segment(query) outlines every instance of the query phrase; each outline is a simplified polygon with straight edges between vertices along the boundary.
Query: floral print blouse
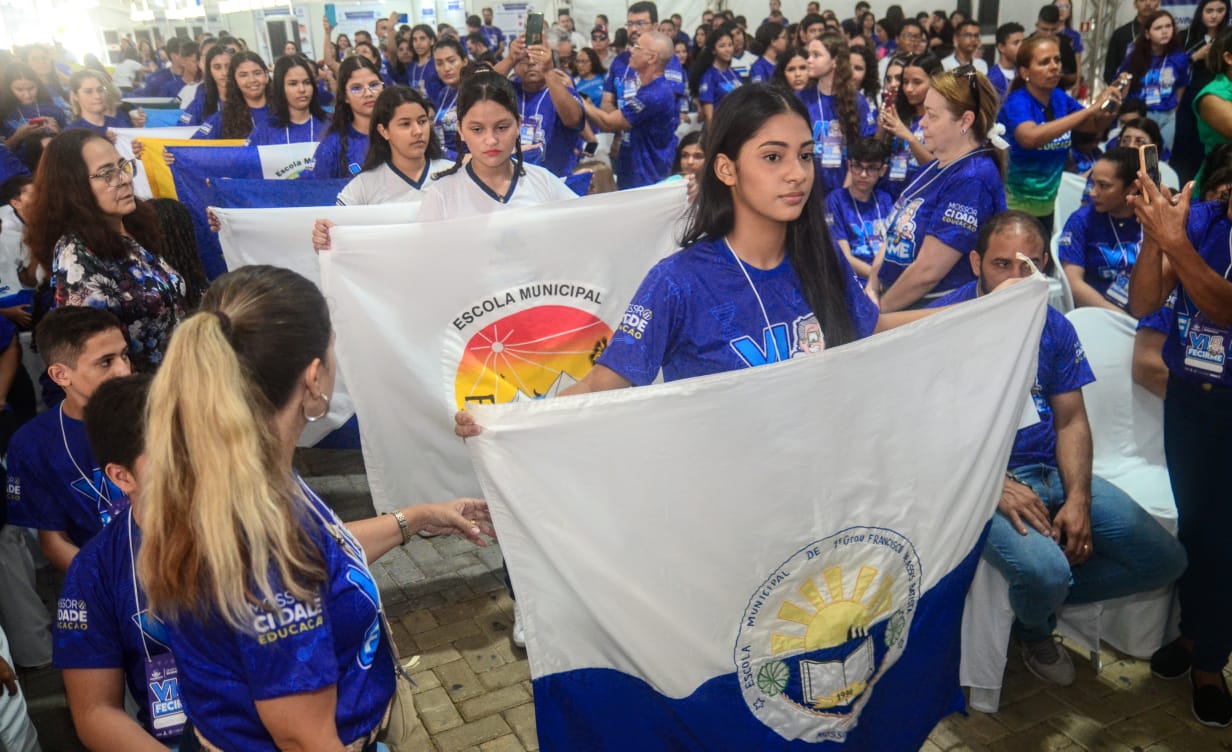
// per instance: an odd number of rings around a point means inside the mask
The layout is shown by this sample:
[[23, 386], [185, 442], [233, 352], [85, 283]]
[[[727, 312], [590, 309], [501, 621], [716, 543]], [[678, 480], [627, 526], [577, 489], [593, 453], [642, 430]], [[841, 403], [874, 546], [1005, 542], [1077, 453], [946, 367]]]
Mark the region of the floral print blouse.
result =
[[152, 254], [130, 238], [124, 238], [132, 251], [126, 259], [104, 260], [95, 255], [76, 234], [70, 233], [60, 238], [55, 248], [52, 275], [56, 306], [86, 306], [107, 309], [116, 315], [124, 325], [135, 370], [147, 370], [160, 364], [174, 327], [187, 315], [184, 306], [185, 284], [179, 273], [163, 259]]

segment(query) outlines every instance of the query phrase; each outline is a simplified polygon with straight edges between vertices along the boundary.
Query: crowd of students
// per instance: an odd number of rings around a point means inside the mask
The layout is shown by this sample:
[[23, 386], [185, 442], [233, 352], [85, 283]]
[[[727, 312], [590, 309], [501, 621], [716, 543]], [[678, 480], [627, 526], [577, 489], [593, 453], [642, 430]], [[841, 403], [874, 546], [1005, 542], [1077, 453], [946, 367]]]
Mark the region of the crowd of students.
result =
[[[466, 28], [397, 25], [397, 13], [351, 39], [326, 25], [325, 59], [308, 60], [292, 42], [271, 65], [232, 36], [169, 40], [157, 53], [126, 42], [116, 69], [70, 68], [42, 45], [0, 55], [0, 422], [8, 482], [0, 535], [0, 619], [16, 664], [31, 669], [53, 661], [51, 625], [35, 591], [31, 529], [47, 562], [66, 575], [55, 616], [54, 663], [63, 673], [77, 734], [92, 749], [273, 749], [326, 740], [350, 749], [373, 749], [399, 673], [368, 564], [419, 531], [460, 534], [481, 545], [493, 532], [484, 502], [470, 499], [421, 504], [345, 526], [291, 468], [296, 437], [327, 412], [336, 376], [329, 309], [314, 285], [287, 270], [249, 266], [206, 281], [181, 205], [135, 195], [136, 163], [116, 151], [114, 129], [144, 126], [147, 114], [123, 101], [126, 95], [177, 97], [197, 139], [238, 138], [255, 145], [317, 143], [310, 179], [348, 178], [339, 205], [420, 202], [418, 221], [429, 222], [578, 199], [562, 178], [609, 164], [622, 191], [684, 176], [691, 204], [680, 250], [652, 269], [630, 303], [630, 312], [654, 312], [636, 335], [618, 330], [590, 373], [566, 393], [617, 389], [761, 365], [831, 348], [927, 317], [1058, 263], [1076, 302], [1141, 318], [1132, 379], [1165, 400], [1165, 443], [1180, 524], [1174, 539], [1121, 490], [1092, 474], [1092, 440], [1080, 389], [1094, 379], [1071, 323], [1049, 310], [1032, 395], [1040, 423], [1019, 431], [984, 557], [1006, 576], [1027, 667], [1058, 685], [1074, 681], [1073, 662], [1053, 638], [1056, 608], [1178, 584], [1181, 633], [1150, 660], [1161, 678], [1191, 677], [1195, 717], [1212, 727], [1232, 724], [1232, 701], [1221, 673], [1232, 650], [1232, 606], [1217, 583], [1230, 562], [1222, 537], [1232, 519], [1208, 468], [1232, 449], [1232, 208], [1232, 84], [1228, 0], [1204, 0], [1186, 32], [1153, 0], [1135, 0], [1137, 18], [1112, 36], [1121, 54], [1100, 83], [1081, 79], [1082, 36], [1072, 29], [1068, 0], [1041, 7], [1033, 35], [1014, 22], [995, 30], [995, 56], [981, 58], [979, 22], [958, 12], [909, 19], [894, 5], [879, 19], [863, 1], [847, 21], [813, 3], [796, 24], [771, 0], [768, 17], [751, 32], [745, 18], [709, 11], [692, 34], [650, 2], [633, 2], [620, 30], [598, 17], [587, 41], [564, 10], [539, 44], [500, 31], [486, 8]], [[1054, 205], [1065, 172], [1087, 182], [1081, 206], [1054, 228]], [[151, 693], [151, 675], [178, 674], [183, 706]], [[328, 253], [332, 222], [315, 222], [315, 250]], [[29, 331], [42, 366], [28, 372], [21, 341]], [[742, 345], [774, 330], [787, 333], [764, 350]], [[1158, 150], [1162, 174], [1145, 170], [1142, 147]], [[481, 429], [462, 411], [454, 431], [471, 437]], [[126, 688], [139, 711], [125, 712]], [[1206, 153], [1185, 161], [1196, 141]]]

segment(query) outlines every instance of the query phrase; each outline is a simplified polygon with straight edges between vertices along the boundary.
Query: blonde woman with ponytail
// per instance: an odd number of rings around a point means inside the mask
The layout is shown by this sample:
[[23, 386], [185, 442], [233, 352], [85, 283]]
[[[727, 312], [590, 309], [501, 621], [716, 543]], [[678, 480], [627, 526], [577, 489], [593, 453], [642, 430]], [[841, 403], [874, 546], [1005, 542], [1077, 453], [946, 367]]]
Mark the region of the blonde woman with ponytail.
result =
[[180, 690], [195, 734], [180, 749], [261, 750], [293, 749], [374, 750], [374, 739], [396, 687], [389, 637], [381, 622], [379, 592], [367, 565], [420, 530], [461, 534], [479, 546], [493, 531], [485, 503], [469, 499], [413, 506], [391, 514], [344, 525], [291, 468], [296, 439], [306, 424], [326, 414], [337, 373], [326, 301], [312, 283], [287, 269], [251, 265], [219, 277], [201, 302], [201, 312], [183, 321], [173, 338], [147, 404], [147, 457], [142, 476], [141, 545], [137, 568], [152, 614], [163, 621], [179, 667]]

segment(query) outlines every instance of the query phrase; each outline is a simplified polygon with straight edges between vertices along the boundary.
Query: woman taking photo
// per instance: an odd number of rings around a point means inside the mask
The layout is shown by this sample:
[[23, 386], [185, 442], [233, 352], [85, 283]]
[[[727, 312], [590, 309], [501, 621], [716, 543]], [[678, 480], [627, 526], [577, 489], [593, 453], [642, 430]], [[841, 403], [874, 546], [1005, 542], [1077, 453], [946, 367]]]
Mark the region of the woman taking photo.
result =
[[315, 151], [313, 170], [303, 176], [320, 179], [329, 179], [358, 175], [367, 153], [371, 120], [376, 101], [384, 86], [377, 70], [366, 58], [354, 56], [346, 59], [339, 67], [338, 97], [329, 128]]
[[1159, 11], [1148, 17], [1130, 52], [1120, 66], [1119, 73], [1127, 72], [1133, 75], [1128, 95], [1143, 99], [1146, 103], [1149, 117], [1159, 123], [1165, 145], [1169, 151], [1174, 140], [1177, 107], [1189, 82], [1189, 57], [1182, 47], [1173, 16], [1165, 11]]
[[[880, 132], [892, 139], [890, 168], [881, 185], [895, 199], [919, 171], [921, 165], [933, 160], [933, 155], [925, 145], [922, 125], [925, 97], [929, 90], [931, 77], [942, 71], [941, 60], [931, 53], [909, 57], [903, 62], [901, 81], [893, 100], [895, 106], [883, 108], [879, 118]], [[894, 60], [887, 69], [887, 78], [895, 66]]]
[[67, 124], [66, 128], [86, 128], [114, 140], [114, 134], [108, 135], [109, 129], [122, 128], [144, 127], [147, 115], [139, 109], [134, 109], [132, 118], [125, 112], [112, 110], [117, 95], [110, 87], [105, 74], [89, 69], [81, 69], [70, 77], [69, 85], [70, 103], [76, 119]]
[[225, 104], [220, 111], [209, 117], [194, 135], [193, 139], [245, 139], [257, 128], [266, 124], [269, 117], [268, 97], [269, 93], [269, 72], [262, 58], [254, 52], [242, 51], [232, 56], [228, 69]]
[[698, 98], [702, 124], [707, 123], [713, 118], [715, 109], [723, 98], [743, 84], [742, 78], [732, 69], [734, 46], [731, 27], [725, 25], [711, 34], [706, 47], [694, 67], [696, 80], [691, 82]]
[[1026, 212], [1040, 219], [1048, 234], [1052, 235], [1054, 203], [1072, 144], [1071, 131], [1103, 132], [1115, 117], [1120, 95], [1116, 87], [1107, 87], [1090, 107], [1085, 107], [1058, 87], [1061, 76], [1061, 56], [1057, 42], [1047, 36], [1034, 36], [1022, 42], [1017, 55], [1018, 74], [1012, 83], [998, 118], [1005, 128], [1009, 149], [1009, 163], [1005, 181], [1008, 207]]
[[441, 85], [434, 103], [436, 108], [434, 123], [437, 139], [447, 156], [452, 156], [458, 153], [460, 149], [458, 130], [459, 115], [457, 111], [458, 89], [468, 58], [466, 49], [456, 37], [442, 37], [434, 47], [433, 55], [436, 69]]
[[181, 126], [200, 126], [209, 118], [219, 111], [226, 97], [228, 74], [232, 55], [228, 47], [223, 45], [214, 45], [205, 55], [205, 74], [202, 86], [198, 88], [197, 93], [191, 103], [185, 108], [178, 121]]
[[248, 139], [248, 145], [271, 145], [321, 141], [330, 123], [320, 103], [315, 83], [316, 73], [313, 64], [301, 56], [285, 56], [276, 61], [269, 104], [269, 117], [265, 123], [253, 129]]
[[1232, 358], [1228, 358], [1227, 343], [1232, 340], [1232, 214], [1226, 202], [1190, 205], [1188, 185], [1174, 206], [1170, 190], [1157, 188], [1146, 174], [1138, 173], [1143, 194], [1130, 200], [1144, 231], [1144, 241], [1130, 280], [1130, 313], [1141, 318], [1159, 309], [1174, 294], [1176, 315], [1163, 346], [1163, 359], [1169, 372], [1164, 403], [1164, 439], [1168, 468], [1178, 513], [1178, 537], [1188, 556], [1188, 567], [1177, 583], [1180, 611], [1180, 637], [1156, 651], [1150, 662], [1153, 675], [1176, 680], [1188, 674], [1192, 692], [1192, 712], [1200, 723], [1214, 727], [1232, 726], [1232, 697], [1222, 674], [1232, 651], [1232, 602], [1226, 598], [1226, 574], [1232, 567], [1232, 551], [1226, 543], [1226, 532], [1232, 524], [1232, 510], [1222, 483], [1212, 481], [1212, 469], [1224, 467], [1232, 450]]
[[1092, 169], [1090, 203], [1071, 214], [1058, 240], [1058, 257], [1072, 289], [1075, 307], [1100, 307], [1124, 312], [1129, 305], [1129, 279], [1142, 242], [1142, 230], [1127, 199], [1133, 192], [1139, 166], [1138, 152], [1135, 148], [1115, 147], [1101, 156]]
[[[337, 374], [328, 304], [315, 285], [290, 270], [250, 265], [216, 279], [202, 302], [202, 311], [184, 322], [168, 350], [167, 366], [152, 382], [147, 408], [146, 461], [137, 516], [143, 537], [136, 568], [151, 611], [165, 624], [190, 722], [197, 740], [221, 750], [371, 749], [396, 689], [392, 646], [370, 562], [410, 539], [412, 532], [459, 533], [481, 546], [480, 534], [493, 534], [485, 504], [469, 499], [407, 507], [397, 512], [345, 525], [293, 470], [295, 442], [307, 423], [327, 414]], [[217, 467], [205, 468], [199, 461], [204, 455], [221, 459]]]
[[186, 290], [180, 274], [161, 257], [162, 241], [157, 213], [149, 203], [137, 200], [132, 189], [136, 162], [122, 158], [107, 139], [91, 131], [78, 129], [57, 136], [44, 151], [35, 180], [35, 192], [26, 227], [26, 239], [36, 266], [49, 271], [56, 306], [86, 306], [104, 308], [115, 314], [124, 326], [135, 370], [149, 370], [161, 364], [170, 334], [185, 314], [184, 299]]
[[[435, 221], [491, 213], [507, 207], [525, 206], [571, 199], [577, 197], [562, 181], [545, 168], [524, 163], [519, 133], [521, 120], [517, 96], [508, 78], [488, 68], [481, 68], [463, 80], [458, 97], [457, 110], [464, 149], [459, 151], [453, 165], [435, 177], [424, 193], [419, 222]], [[471, 158], [464, 164], [464, 157], [468, 152]]]
[[64, 127], [68, 119], [64, 111], [53, 103], [51, 96], [32, 70], [24, 64], [10, 64], [3, 72], [3, 81], [0, 87], [0, 136], [7, 138], [7, 144], [11, 150], [27, 135], [43, 128], [49, 128], [57, 132]]
[[965, 256], [974, 249], [980, 224], [1006, 208], [998, 154], [990, 144], [999, 102], [989, 80], [969, 65], [934, 76], [925, 98], [925, 112], [922, 123], [926, 141], [933, 157], [903, 189], [894, 205], [885, 246], [875, 262], [867, 288], [880, 303], [883, 313], [923, 306], [976, 278]]
[[828, 190], [841, 190], [846, 178], [847, 145], [874, 133], [876, 128], [869, 104], [855, 88], [851, 75], [849, 47], [841, 34], [827, 32], [808, 43], [808, 74], [816, 85], [798, 94], [812, 116], [816, 156], [820, 170], [819, 176]]

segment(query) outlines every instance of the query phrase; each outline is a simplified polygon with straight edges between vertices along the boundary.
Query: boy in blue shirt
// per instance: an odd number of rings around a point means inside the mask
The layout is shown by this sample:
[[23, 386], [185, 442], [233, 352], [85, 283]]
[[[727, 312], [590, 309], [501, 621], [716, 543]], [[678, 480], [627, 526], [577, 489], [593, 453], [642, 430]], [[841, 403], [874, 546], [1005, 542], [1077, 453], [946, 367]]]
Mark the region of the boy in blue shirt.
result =
[[[1055, 612], [1062, 604], [1095, 602], [1151, 590], [1171, 583], [1186, 569], [1185, 551], [1173, 537], [1123, 491], [1092, 473], [1092, 437], [1080, 388], [1095, 380], [1072, 324], [1056, 310], [1049, 307], [1040, 343], [1036, 381], [1031, 393], [1040, 421], [1017, 432], [997, 513], [993, 516], [983, 556], [1009, 580], [1009, 593], [1026, 664], [1040, 678], [1066, 687], [1075, 680], [1071, 658], [1054, 641]], [[1033, 267], [1017, 257], [1024, 256], [1038, 269], [1047, 262], [1047, 242], [1042, 225], [1033, 217], [1021, 211], [1006, 211], [984, 224], [969, 262], [978, 279], [934, 303], [938, 306], [959, 303], [987, 293], [1009, 278], [1030, 276]]]
[[844, 254], [862, 284], [866, 283], [875, 257], [885, 243], [887, 223], [892, 215], [894, 202], [887, 192], [877, 189], [876, 185], [887, 170], [888, 151], [880, 141], [869, 138], [858, 142], [849, 149], [849, 185], [828, 195], [826, 202], [826, 218], [834, 241]]
[[[155, 749], [178, 740], [185, 716], [179, 699], [177, 670], [160, 623], [148, 616], [134, 573], [141, 534], [130, 508], [118, 514], [115, 520], [83, 547], [69, 568], [57, 605], [54, 664], [61, 670], [77, 736], [91, 749]], [[84, 412], [90, 447], [108, 479], [134, 499], [144, 450], [144, 408], [151, 378], [141, 374], [114, 379], [100, 386]], [[137, 719], [127, 714], [124, 704], [125, 686], [138, 705]]]
[[38, 529], [43, 553], [58, 571], [65, 571], [80, 548], [128, 505], [128, 497], [111, 483], [96, 464], [86, 438], [82, 420], [85, 406], [98, 386], [112, 378], [130, 375], [128, 348], [119, 320], [106, 310], [83, 307], [64, 307], [53, 310], [40, 323], [35, 334], [38, 348], [48, 366], [48, 376], [65, 391], [65, 398], [56, 408], [46, 410], [15, 432], [8, 455], [7, 508], [10, 524]]

